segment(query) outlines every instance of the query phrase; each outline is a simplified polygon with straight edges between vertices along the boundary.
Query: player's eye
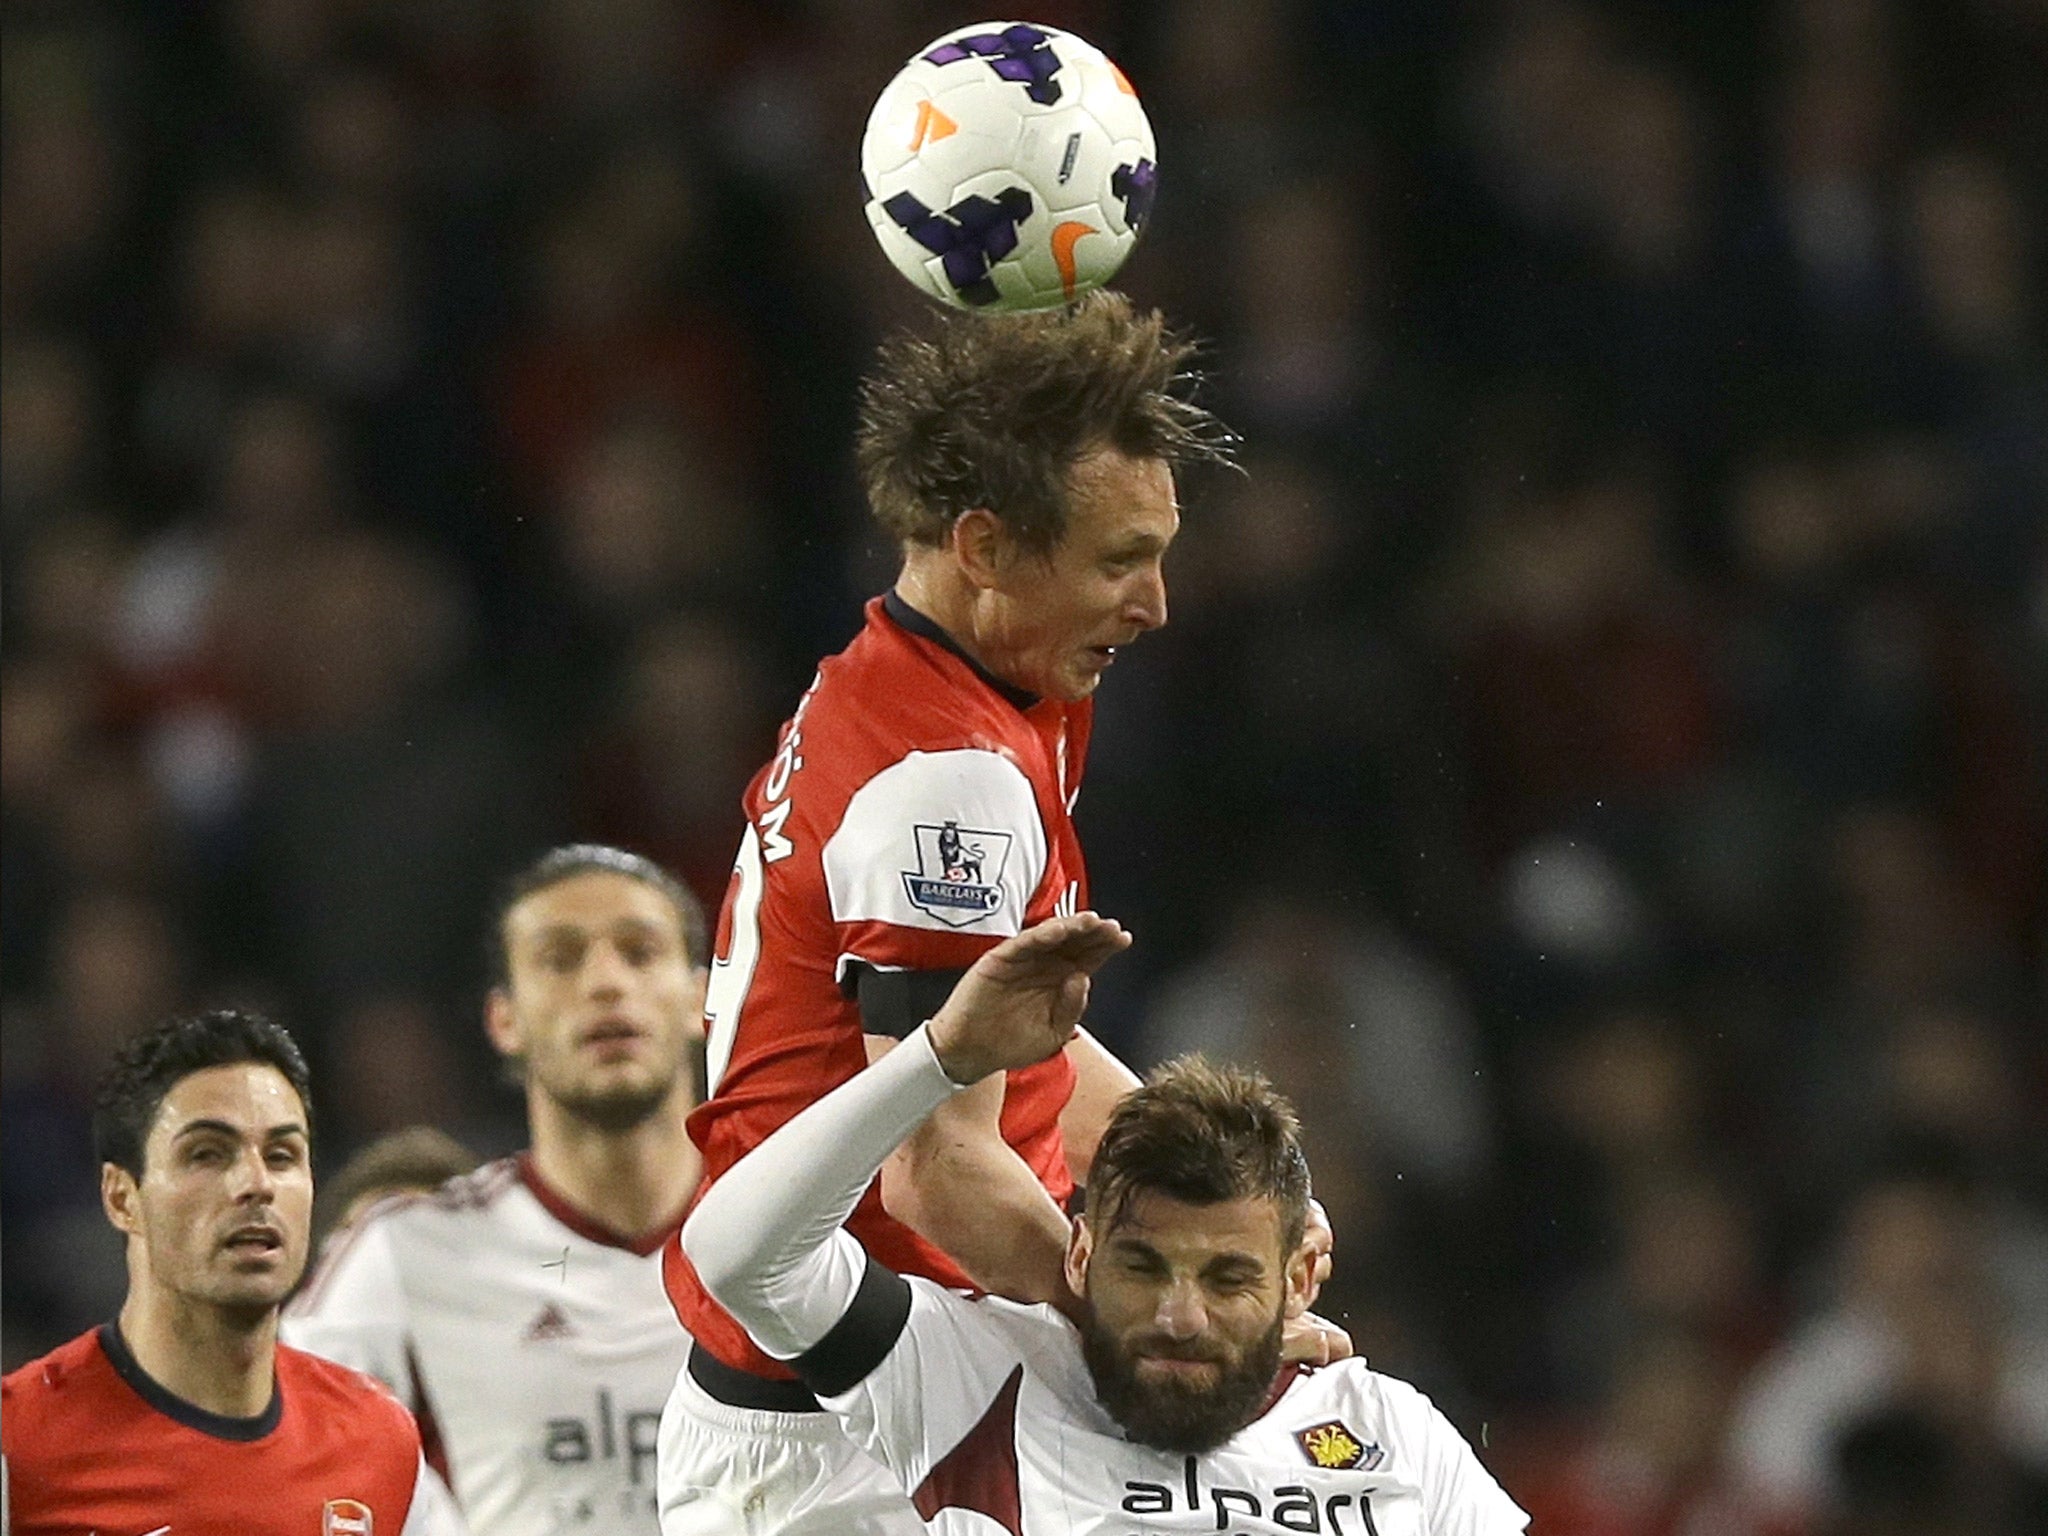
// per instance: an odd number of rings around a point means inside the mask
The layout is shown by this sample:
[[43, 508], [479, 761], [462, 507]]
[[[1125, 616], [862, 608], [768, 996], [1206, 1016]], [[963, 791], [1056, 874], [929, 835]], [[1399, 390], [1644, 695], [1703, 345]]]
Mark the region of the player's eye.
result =
[[279, 1169], [292, 1169], [300, 1165], [303, 1160], [303, 1151], [294, 1144], [276, 1144], [266, 1151], [266, 1160], [271, 1167]]

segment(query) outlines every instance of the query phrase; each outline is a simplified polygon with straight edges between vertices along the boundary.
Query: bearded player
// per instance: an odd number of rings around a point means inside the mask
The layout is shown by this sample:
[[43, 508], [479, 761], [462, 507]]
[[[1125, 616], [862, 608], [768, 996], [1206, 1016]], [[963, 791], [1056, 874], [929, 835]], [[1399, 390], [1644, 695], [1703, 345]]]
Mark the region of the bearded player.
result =
[[105, 1215], [124, 1238], [129, 1287], [118, 1317], [5, 1377], [1, 1421], [11, 1536], [73, 1536], [77, 1533], [232, 1531], [250, 1536], [309, 1536], [310, 1532], [447, 1536], [462, 1529], [446, 1491], [425, 1464], [415, 1423], [381, 1386], [356, 1372], [277, 1342], [278, 1311], [306, 1264], [313, 1202], [309, 1076], [297, 1044], [281, 1026], [255, 1015], [224, 1010], [167, 1021], [129, 1041], [100, 1081], [93, 1125]]
[[1083, 913], [1042, 923], [980, 958], [932, 1019], [891, 1055], [788, 1122], [713, 1187], [686, 1225], [682, 1242], [709, 1286], [775, 1357], [788, 1360], [856, 1440], [885, 1464], [930, 1530], [948, 1536], [1003, 1529], [1015, 1536], [1114, 1536], [1147, 1531], [1328, 1532], [1364, 1536], [1519, 1536], [1528, 1522], [1451, 1425], [1414, 1389], [1349, 1358], [1322, 1369], [1282, 1365], [1282, 1329], [1306, 1307], [1315, 1255], [1304, 1241], [1309, 1180], [1293, 1111], [1260, 1076], [1187, 1058], [1164, 1066], [1117, 1108], [1096, 1150], [1088, 1213], [1074, 1223], [1064, 1265], [1079, 1302], [1067, 1311], [963, 1294], [891, 1272], [839, 1227], [872, 1173], [925, 1118], [978, 1083], [1058, 1052], [1080, 1017], [1091, 973], [1129, 941], [1117, 924]]
[[[845, 651], [826, 659], [745, 798], [747, 825], [723, 912], [706, 1009], [712, 1094], [689, 1121], [710, 1183], [803, 1107], [888, 1054], [929, 1016], [976, 957], [1031, 923], [1086, 904], [1086, 877], [1071, 815], [1088, 749], [1093, 692], [1121, 649], [1167, 621], [1163, 560], [1179, 526], [1174, 467], [1226, 458], [1228, 433], [1182, 391], [1190, 348], [1118, 295], [1098, 291], [1063, 313], [935, 317], [930, 333], [886, 343], [864, 390], [857, 452], [873, 515], [904, 552], [894, 589], [867, 604], [864, 627]], [[1111, 1109], [1136, 1079], [1083, 1031], [1057, 1054], [952, 1098], [886, 1162], [852, 1214], [850, 1228], [891, 1269], [1033, 1302], [1064, 1301], [1065, 1212]], [[705, 1290], [683, 1251], [672, 1244], [665, 1266], [671, 1297], [696, 1344], [662, 1418], [661, 1505], [666, 1533], [923, 1530], [898, 1489], [847, 1441], [788, 1365], [763, 1352]], [[1304, 1321], [1300, 1347], [1320, 1357], [1349, 1343]]]
[[285, 1321], [293, 1341], [383, 1377], [414, 1410], [445, 1458], [450, 1481], [473, 1528], [499, 1536], [647, 1536], [655, 1530], [655, 1450], [660, 1411], [689, 1345], [662, 1290], [659, 1250], [677, 1227], [696, 1178], [696, 1156], [682, 1124], [697, 1095], [691, 1054], [700, 1030], [707, 932], [699, 903], [668, 871], [635, 854], [594, 844], [552, 850], [512, 879], [496, 913], [490, 940], [496, 974], [485, 1017], [491, 1040], [524, 1080], [530, 1150], [450, 1181], [432, 1195], [389, 1198], [340, 1235]]

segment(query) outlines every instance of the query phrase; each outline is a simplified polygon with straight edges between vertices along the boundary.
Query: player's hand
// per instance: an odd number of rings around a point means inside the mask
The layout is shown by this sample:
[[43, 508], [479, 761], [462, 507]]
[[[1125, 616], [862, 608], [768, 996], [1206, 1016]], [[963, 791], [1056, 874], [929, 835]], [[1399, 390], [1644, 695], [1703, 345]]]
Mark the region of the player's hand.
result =
[[1333, 1270], [1334, 1233], [1324, 1208], [1319, 1200], [1311, 1198], [1308, 1203], [1302, 1245], [1312, 1256], [1309, 1284], [1303, 1298], [1304, 1309], [1313, 1308], [1322, 1286]]
[[1304, 1312], [1284, 1323], [1281, 1344], [1282, 1360], [1304, 1364], [1326, 1365], [1351, 1356], [1354, 1352], [1354, 1345], [1347, 1331], [1335, 1323], [1312, 1312]]
[[1092, 974], [1132, 941], [1119, 924], [1089, 911], [1041, 922], [984, 953], [957, 984], [928, 1026], [931, 1043], [943, 1069], [956, 1083], [969, 1084], [997, 1071], [1026, 1066], [1050, 1057], [1070, 1040], [1086, 1007]]
[[1310, 1311], [1333, 1268], [1334, 1233], [1320, 1200], [1309, 1199], [1301, 1247], [1310, 1259], [1308, 1282], [1300, 1297], [1301, 1313], [1287, 1320], [1283, 1329], [1282, 1348], [1284, 1360], [1321, 1365], [1350, 1356], [1354, 1351], [1352, 1341], [1344, 1328]]

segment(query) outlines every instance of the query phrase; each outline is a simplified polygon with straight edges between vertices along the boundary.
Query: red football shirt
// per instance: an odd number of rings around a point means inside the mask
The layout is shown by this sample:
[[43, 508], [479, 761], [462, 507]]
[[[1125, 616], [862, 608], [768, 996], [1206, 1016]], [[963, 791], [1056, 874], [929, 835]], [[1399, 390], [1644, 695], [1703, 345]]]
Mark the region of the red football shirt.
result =
[[[1087, 745], [1093, 704], [1031, 699], [985, 674], [933, 624], [892, 595], [869, 602], [864, 627], [845, 651], [826, 659], [781, 735], [779, 750], [745, 791], [747, 826], [722, 911], [706, 1007], [711, 1095], [690, 1117], [689, 1129], [704, 1158], [701, 1191], [785, 1121], [866, 1066], [861, 1012], [850, 990], [850, 968], [860, 964], [881, 972], [961, 970], [1002, 938], [1087, 902], [1082, 856], [1071, 818]], [[1065, 1054], [1008, 1076], [1001, 1133], [1062, 1205], [1073, 1190], [1057, 1120], [1074, 1084]], [[790, 1376], [708, 1297], [674, 1239], [664, 1252], [665, 1280], [679, 1316], [700, 1347], [728, 1365], [780, 1379]], [[877, 1182], [847, 1225], [879, 1262], [953, 1287], [971, 1283], [949, 1257], [884, 1212]]]
[[176, 1397], [142, 1371], [112, 1324], [87, 1333], [8, 1375], [0, 1385], [0, 1430], [8, 1476], [11, 1536], [139, 1535], [160, 1530], [179, 1536], [233, 1532], [240, 1536], [403, 1536], [422, 1467], [417, 1430], [410, 1415], [385, 1389], [352, 1370], [280, 1344], [276, 1352], [276, 1389], [269, 1409], [250, 1420], [217, 1416]]

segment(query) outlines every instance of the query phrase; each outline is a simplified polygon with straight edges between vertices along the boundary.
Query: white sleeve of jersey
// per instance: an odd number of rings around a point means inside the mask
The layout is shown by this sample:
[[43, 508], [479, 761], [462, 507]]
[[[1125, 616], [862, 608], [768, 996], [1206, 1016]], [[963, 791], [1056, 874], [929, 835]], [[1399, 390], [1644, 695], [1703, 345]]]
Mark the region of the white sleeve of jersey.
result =
[[1006, 1394], [1019, 1389], [1028, 1332], [1059, 1327], [1041, 1314], [1047, 1311], [993, 1298], [973, 1299], [920, 1277], [907, 1277], [911, 1288], [910, 1312], [900, 1335], [880, 1364], [847, 1392], [822, 1401], [844, 1424], [850, 1438], [889, 1469], [906, 1491], [916, 1489], [936, 1465], [965, 1440]]
[[1048, 866], [1048, 842], [1031, 784], [1017, 763], [992, 750], [963, 748], [936, 752], [913, 752], [869, 779], [850, 799], [839, 825], [822, 850], [823, 871], [835, 923], [874, 921], [903, 927], [1007, 937], [1021, 931], [1028, 906]]
[[1405, 1433], [1413, 1438], [1428, 1530], [1435, 1536], [1513, 1536], [1527, 1529], [1530, 1517], [1513, 1502], [1478, 1459], [1468, 1442], [1423, 1393], [1395, 1379], [1382, 1378], [1390, 1407], [1399, 1407]]
[[833, 1330], [852, 1306], [868, 1264], [859, 1242], [841, 1229], [879, 1168], [898, 1144], [959, 1087], [944, 1074], [922, 1024], [899, 1047], [798, 1113], [716, 1180], [683, 1227], [681, 1243], [707, 1290], [769, 1355], [788, 1360], [803, 1355]]
[[390, 1388], [415, 1415], [421, 1411], [408, 1358], [410, 1340], [409, 1309], [388, 1222], [377, 1207], [334, 1235], [311, 1281], [288, 1306], [280, 1324], [285, 1342], [374, 1376]]
[[413, 1497], [400, 1536], [471, 1536], [450, 1490], [437, 1473], [422, 1460], [418, 1469]]

